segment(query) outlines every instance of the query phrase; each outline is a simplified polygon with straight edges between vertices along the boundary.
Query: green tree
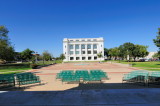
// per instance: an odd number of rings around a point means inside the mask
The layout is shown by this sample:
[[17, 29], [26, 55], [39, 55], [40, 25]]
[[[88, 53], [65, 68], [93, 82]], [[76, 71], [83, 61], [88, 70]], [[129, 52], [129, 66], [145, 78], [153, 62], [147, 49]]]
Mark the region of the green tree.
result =
[[66, 59], [65, 58], [65, 55], [63, 54], [61, 54], [59, 58], [62, 60]]
[[124, 59], [125, 58], [127, 54], [124, 47], [122, 46], [124, 45], [121, 45], [118, 47], [119, 51], [119, 56], [123, 61]]
[[160, 53], [156, 53], [151, 57], [160, 59]]
[[159, 49], [158, 51], [159, 51], [158, 53], [160, 53], [160, 32], [160, 28], [158, 28], [158, 33], [157, 31], [158, 36], [157, 34], [156, 39], [153, 39], [153, 41], [155, 44]]
[[133, 57], [134, 44], [129, 42], [126, 43], [125, 42], [122, 46], [121, 44], [119, 48], [120, 50], [120, 56], [124, 56], [124, 58], [127, 58], [128, 54], [130, 56], [128, 57]]
[[98, 53], [97, 56], [99, 59], [100, 57], [100, 62], [102, 57], [103, 57], [102, 53]]
[[118, 56], [119, 58], [119, 49], [117, 47], [109, 49], [109, 54], [112, 58], [112, 59], [116, 60], [117, 58]]
[[147, 50], [148, 46], [140, 45], [134, 45], [134, 50], [132, 51], [132, 55], [134, 59], [134, 62], [136, 58], [139, 57], [144, 57], [148, 55], [149, 53]]
[[21, 56], [23, 60], [30, 61], [32, 59], [33, 59], [34, 56], [33, 55], [34, 51], [29, 49], [28, 47], [26, 50], [25, 48], [25, 50], [21, 52]]
[[8, 61], [14, 60], [14, 54], [15, 56], [14, 52], [15, 54], [14, 48], [11, 44], [8, 37], [8, 33], [9, 33], [8, 29], [4, 26], [0, 26], [0, 59]]
[[50, 61], [52, 58], [51, 52], [50, 54], [49, 52], [45, 50], [42, 54], [43, 55], [43, 59], [46, 61]]
[[109, 49], [105, 48], [104, 49], [104, 56], [107, 56], [108, 59], [110, 57], [109, 53]]

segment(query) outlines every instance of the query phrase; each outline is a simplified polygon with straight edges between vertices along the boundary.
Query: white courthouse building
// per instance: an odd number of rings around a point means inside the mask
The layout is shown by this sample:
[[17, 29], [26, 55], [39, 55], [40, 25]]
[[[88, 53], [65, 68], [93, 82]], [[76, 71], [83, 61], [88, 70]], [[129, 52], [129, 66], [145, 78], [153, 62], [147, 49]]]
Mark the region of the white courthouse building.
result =
[[[100, 38], [86, 38], [72, 39], [64, 38], [63, 43], [63, 52], [66, 58], [65, 57], [64, 61], [95, 61], [104, 60], [104, 40], [101, 36]], [[99, 53], [103, 54], [102, 55], [102, 58], [98, 58], [97, 55]]]

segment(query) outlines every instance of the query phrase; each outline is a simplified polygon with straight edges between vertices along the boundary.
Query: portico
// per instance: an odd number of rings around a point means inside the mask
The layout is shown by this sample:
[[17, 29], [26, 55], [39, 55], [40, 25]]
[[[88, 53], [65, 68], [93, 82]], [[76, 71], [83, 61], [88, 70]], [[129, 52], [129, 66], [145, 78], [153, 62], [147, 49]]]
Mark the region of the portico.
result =
[[[64, 61], [93, 61], [104, 60], [104, 39], [102, 38], [87, 38], [73, 39], [69, 39], [65, 38], [63, 41], [63, 51], [66, 58]], [[97, 54], [100, 53], [102, 54], [102, 58], [101, 59], [97, 57]]]

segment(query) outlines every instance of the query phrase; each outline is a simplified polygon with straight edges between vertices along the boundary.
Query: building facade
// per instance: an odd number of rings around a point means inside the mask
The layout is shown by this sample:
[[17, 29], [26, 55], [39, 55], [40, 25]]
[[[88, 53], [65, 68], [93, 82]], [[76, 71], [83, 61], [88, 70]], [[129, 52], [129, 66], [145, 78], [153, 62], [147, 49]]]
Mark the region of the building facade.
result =
[[[101, 36], [100, 38], [86, 38], [74, 39], [70, 39], [64, 38], [63, 43], [63, 52], [66, 58], [65, 57], [64, 61], [95, 61], [104, 60], [104, 40]], [[97, 57], [97, 54], [100, 53], [102, 54], [102, 57], [100, 58]]]
[[144, 57], [147, 59], [152, 59], [153, 58], [153, 54], [154, 55], [158, 52], [149, 52], [148, 56]]

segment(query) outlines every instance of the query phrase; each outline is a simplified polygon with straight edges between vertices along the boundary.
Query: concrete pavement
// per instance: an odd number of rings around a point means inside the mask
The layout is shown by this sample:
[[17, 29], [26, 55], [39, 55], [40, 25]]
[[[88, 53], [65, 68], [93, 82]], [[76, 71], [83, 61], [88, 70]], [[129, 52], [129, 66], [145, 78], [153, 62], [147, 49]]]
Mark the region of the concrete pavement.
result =
[[39, 106], [43, 105], [48, 106], [46, 105], [52, 106], [50, 105], [57, 106], [86, 106], [84, 105], [91, 106], [101, 106], [112, 105], [131, 106], [160, 106], [160, 89], [158, 88], [148, 88], [150, 89], [144, 88], [146, 89], [121, 89], [97, 90], [76, 90], [56, 91], [16, 91], [4, 92], [0, 92], [0, 106], [4, 106], [8, 105], [12, 106], [35, 105]]

